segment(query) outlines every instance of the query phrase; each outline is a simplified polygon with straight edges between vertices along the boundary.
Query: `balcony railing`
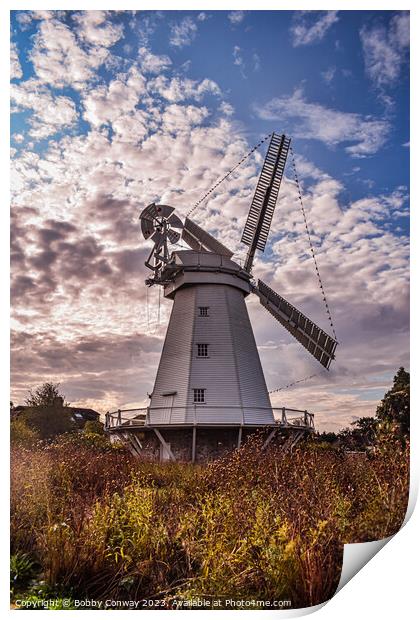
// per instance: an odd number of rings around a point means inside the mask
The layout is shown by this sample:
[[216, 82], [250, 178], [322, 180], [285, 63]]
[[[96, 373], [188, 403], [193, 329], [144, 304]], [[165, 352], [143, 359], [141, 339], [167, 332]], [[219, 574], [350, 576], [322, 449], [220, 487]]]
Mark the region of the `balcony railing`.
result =
[[[307, 411], [287, 408], [235, 407], [219, 407], [198, 405], [186, 407], [163, 407], [127, 409], [121, 409], [111, 412], [107, 412], [105, 418], [105, 430], [111, 430], [146, 427], [151, 426], [195, 426], [199, 425], [208, 426], [239, 426], [243, 425], [266, 426], [264, 422], [260, 424], [247, 422], [248, 415], [272, 412], [274, 416], [275, 425], [287, 428], [297, 428], [314, 431], [314, 414]], [[222, 410], [227, 419], [234, 413], [235, 422], [220, 422], [220, 414]], [[210, 418], [218, 412], [217, 421], [212, 422]], [[187, 422], [179, 422], [178, 419], [191, 420]], [[157, 423], [150, 417], [162, 420]]]

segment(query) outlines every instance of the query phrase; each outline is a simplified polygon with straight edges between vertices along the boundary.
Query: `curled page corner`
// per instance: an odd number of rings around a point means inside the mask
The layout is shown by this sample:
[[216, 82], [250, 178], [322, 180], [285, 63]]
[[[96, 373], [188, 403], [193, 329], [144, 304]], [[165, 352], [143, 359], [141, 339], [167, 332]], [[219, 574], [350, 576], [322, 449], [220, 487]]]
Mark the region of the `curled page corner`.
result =
[[371, 560], [394, 536], [394, 535], [380, 540], [360, 543], [352, 543], [344, 545], [343, 553], [342, 570], [340, 580], [336, 590], [334, 596]]

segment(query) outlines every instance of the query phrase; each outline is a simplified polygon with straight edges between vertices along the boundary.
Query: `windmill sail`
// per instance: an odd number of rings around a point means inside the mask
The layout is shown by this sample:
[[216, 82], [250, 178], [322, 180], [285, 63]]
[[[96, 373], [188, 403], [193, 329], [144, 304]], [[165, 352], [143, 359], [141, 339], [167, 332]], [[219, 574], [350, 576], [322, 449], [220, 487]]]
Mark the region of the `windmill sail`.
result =
[[337, 341], [331, 337], [308, 318], [301, 312], [274, 291], [262, 281], [258, 280], [257, 287], [254, 288], [254, 292], [258, 295], [260, 302], [274, 317], [280, 323], [327, 369], [329, 369], [330, 364], [334, 357]]
[[186, 218], [182, 234], [183, 239], [192, 249], [197, 250], [203, 248], [209, 251], [226, 256], [230, 258], [234, 255], [228, 248], [218, 241], [211, 235], [200, 227], [194, 222], [188, 218]]
[[254, 256], [256, 249], [264, 251], [284, 171], [290, 144], [290, 138], [273, 133], [251, 205], [241, 240], [246, 245], [250, 246], [245, 266], [246, 272], [251, 270]]

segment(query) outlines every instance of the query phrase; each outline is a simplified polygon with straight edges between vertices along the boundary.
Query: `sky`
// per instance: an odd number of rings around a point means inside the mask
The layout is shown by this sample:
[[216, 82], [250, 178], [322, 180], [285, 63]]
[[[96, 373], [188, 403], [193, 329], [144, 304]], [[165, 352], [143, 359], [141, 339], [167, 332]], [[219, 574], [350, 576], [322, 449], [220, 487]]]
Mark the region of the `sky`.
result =
[[[12, 401], [22, 404], [29, 389], [48, 381], [59, 382], [68, 402], [100, 411], [145, 405], [152, 389], [172, 302], [143, 284], [148, 274], [144, 263], [151, 246], [140, 234], [138, 214], [151, 201], [172, 205], [181, 217], [262, 138], [274, 130], [291, 136], [311, 235], [339, 343], [336, 359], [328, 373], [250, 295], [247, 304], [269, 390], [284, 388], [272, 394], [272, 405], [311, 410], [319, 430], [340, 430], [362, 415], [372, 415], [400, 365], [409, 368], [409, 14], [403, 11], [28, 11], [13, 11], [11, 22], [11, 125], [12, 179], [11, 238], [12, 331], [11, 340]], [[289, 158], [265, 254], [258, 253], [253, 272], [327, 331], [329, 327], [305, 231]], [[247, 253], [240, 239], [265, 152], [266, 143], [197, 207], [192, 218], [233, 250], [238, 261]], [[311, 379], [287, 386], [315, 374]]]

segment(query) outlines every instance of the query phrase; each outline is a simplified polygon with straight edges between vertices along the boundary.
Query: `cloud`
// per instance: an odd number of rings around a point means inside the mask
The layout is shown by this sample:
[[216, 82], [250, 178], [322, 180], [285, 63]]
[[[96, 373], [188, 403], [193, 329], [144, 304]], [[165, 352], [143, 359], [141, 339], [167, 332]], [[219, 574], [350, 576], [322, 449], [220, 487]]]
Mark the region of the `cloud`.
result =
[[261, 60], [259, 55], [255, 52], [254, 52], [252, 56], [253, 70], [254, 71], [259, 71], [261, 68]]
[[[104, 33], [103, 43], [92, 45], [96, 26], [92, 25], [92, 20], [84, 21], [80, 24], [80, 36], [88, 45], [85, 50], [78, 42], [75, 33], [63, 23], [52, 18], [47, 20], [41, 21], [30, 56], [35, 72], [39, 80], [56, 88], [62, 88], [70, 86], [78, 90], [83, 89], [89, 81], [95, 79], [96, 71], [106, 60], [109, 56], [108, 46], [116, 39], [117, 35], [114, 31], [110, 31], [103, 27], [98, 30]], [[98, 31], [97, 36], [101, 38]]]
[[10, 42], [10, 75], [11, 79], [17, 79], [21, 78], [23, 74], [22, 71], [19, 59], [17, 46], [14, 42]]
[[194, 39], [196, 35], [197, 30], [197, 26], [191, 17], [186, 17], [180, 21], [182, 22], [175, 23], [171, 25], [170, 30], [171, 31], [170, 36], [169, 42], [172, 46], [180, 48], [191, 44]]
[[160, 22], [164, 18], [164, 13], [160, 11], [134, 11], [128, 26], [132, 29], [137, 41], [142, 45], [140, 46], [149, 47], [151, 37], [155, 32]]
[[[239, 67], [241, 75], [245, 79], [248, 77], [246, 71], [247, 64], [246, 63], [243, 56], [243, 51], [239, 45], [234, 45], [233, 51], [234, 65]], [[251, 66], [253, 72], [258, 72], [261, 68], [261, 59], [257, 52], [253, 52], [251, 57], [249, 61], [249, 65]]]
[[107, 20], [107, 11], [89, 10], [77, 13], [73, 15], [73, 20], [79, 25], [78, 33], [79, 37], [90, 45], [96, 46], [100, 46], [108, 48], [113, 46], [123, 35], [124, 30], [122, 24], [116, 25]]
[[331, 148], [340, 144], [354, 143], [344, 147], [345, 151], [355, 157], [364, 157], [376, 153], [386, 141], [390, 130], [390, 125], [388, 121], [364, 116], [360, 114], [349, 112], [343, 112], [315, 103], [311, 103], [304, 99], [302, 89], [297, 89], [290, 98], [286, 96], [275, 98], [263, 105], [254, 105], [254, 109], [259, 118], [266, 120], [278, 120], [284, 123], [288, 132], [297, 137], [319, 140]]
[[204, 120], [209, 116], [210, 112], [206, 107], [188, 106], [182, 106], [174, 104], [166, 108], [162, 116], [162, 127], [164, 131], [168, 131], [172, 134], [178, 134], [189, 130], [194, 126], [198, 126], [202, 124]]
[[66, 128], [74, 126], [78, 118], [75, 103], [70, 97], [60, 96], [55, 96], [42, 84], [37, 80], [32, 79], [16, 84], [12, 84], [10, 89], [11, 101], [16, 106], [13, 111], [32, 110], [33, 113], [30, 120], [30, 126], [29, 135], [36, 139], [42, 139], [54, 134]]
[[[103, 85], [91, 89], [87, 95], [83, 98], [83, 105], [85, 110], [83, 116], [93, 127], [99, 127], [104, 124], [113, 123], [130, 113], [132, 119], [137, 119], [138, 122], [143, 122], [147, 119], [136, 108], [140, 100], [141, 95], [146, 93], [146, 81], [136, 68], [132, 67], [128, 73], [120, 75], [119, 78], [110, 81], [108, 86]], [[142, 135], [146, 133], [145, 127]]]
[[333, 80], [336, 73], [336, 66], [332, 66], [325, 70], [326, 71], [321, 72], [321, 76], [323, 80], [324, 80], [326, 84], [330, 84]]
[[239, 10], [235, 10], [237, 11], [232, 11], [228, 14], [228, 18], [230, 22], [234, 25], [236, 25], [240, 23], [244, 20], [245, 16], [245, 11]]
[[292, 35], [292, 43], [294, 47], [313, 44], [319, 42], [324, 38], [331, 26], [339, 20], [338, 11], [299, 11], [295, 13], [290, 31]]
[[239, 67], [242, 78], [246, 79], [247, 77], [245, 70], [245, 64], [241, 49], [239, 46], [235, 45], [233, 51], [233, 56], [234, 60], [233, 63], [234, 65]]
[[363, 49], [365, 68], [366, 73], [368, 77], [377, 88], [382, 89], [386, 87], [394, 85], [400, 76], [403, 67], [407, 59], [409, 45], [410, 29], [410, 18], [408, 12], [399, 12], [390, 20], [388, 28], [382, 25], [376, 25], [370, 28], [365, 26], [359, 31]]
[[241, 49], [239, 46], [235, 45], [233, 50], [234, 64], [238, 66], [242, 66], [244, 61], [243, 62], [243, 58], [241, 54]]
[[[32, 334], [25, 330], [17, 334], [13, 334], [11, 346], [12, 356], [12, 375], [16, 395], [20, 403], [27, 395], [27, 390], [38, 385], [41, 377], [49, 377], [52, 381], [61, 381], [61, 388], [73, 405], [91, 406], [103, 412], [109, 409], [113, 409], [123, 393], [126, 403], [139, 397], [137, 385], [141, 385], [141, 392], [146, 396], [147, 391], [151, 392], [153, 385], [149, 371], [138, 369], [139, 361], [143, 360], [145, 364], [152, 366], [156, 364], [161, 343], [159, 337], [138, 332], [128, 335], [104, 334], [98, 335], [79, 335], [69, 341], [64, 341], [49, 331]], [[37, 363], [33, 364], [29, 351], [37, 350]], [[98, 403], [104, 404], [98, 408]]]
[[228, 116], [228, 117], [233, 115], [235, 111], [233, 106], [230, 104], [224, 101], [220, 104], [219, 109], [224, 115]]
[[172, 62], [168, 55], [154, 55], [146, 48], [142, 46], [139, 50], [140, 61], [140, 65], [143, 72], [148, 73], [157, 74], [171, 66]]
[[170, 79], [164, 76], [158, 76], [158, 77], [148, 81], [148, 88], [150, 92], [158, 94], [169, 102], [180, 102], [190, 98], [200, 102], [204, 95], [209, 94], [217, 96], [221, 95], [220, 87], [212, 80], [206, 78], [201, 81], [192, 80], [188, 78], [174, 77]]

